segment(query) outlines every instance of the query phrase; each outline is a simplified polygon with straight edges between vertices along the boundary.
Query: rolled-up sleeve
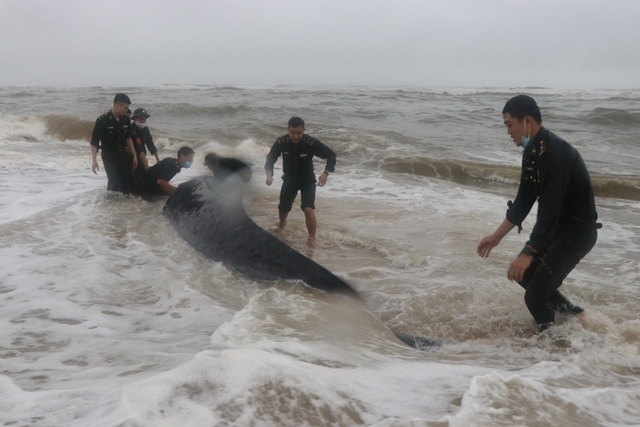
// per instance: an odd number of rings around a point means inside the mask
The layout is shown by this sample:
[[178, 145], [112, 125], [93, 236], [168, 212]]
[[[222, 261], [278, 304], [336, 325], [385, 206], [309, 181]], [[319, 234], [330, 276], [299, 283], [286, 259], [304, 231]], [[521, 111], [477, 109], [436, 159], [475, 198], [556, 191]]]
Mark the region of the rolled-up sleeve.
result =
[[90, 144], [95, 147], [98, 148], [99, 146], [101, 134], [101, 124], [99, 119], [97, 119], [93, 129]]
[[535, 202], [537, 196], [535, 187], [527, 178], [526, 174], [523, 172], [521, 176], [521, 180], [517, 195], [514, 201], [508, 201], [508, 208], [506, 214], [506, 219], [513, 224], [518, 225], [518, 232], [520, 232], [522, 228], [522, 223], [529, 213]]
[[266, 158], [265, 170], [273, 172], [274, 166], [278, 158], [282, 152], [282, 145], [279, 139], [276, 140]]
[[313, 154], [316, 156], [327, 160], [325, 169], [332, 173], [335, 171], [335, 167], [337, 163], [337, 158], [335, 152], [325, 145], [319, 141], [316, 141], [313, 146], [314, 150]]

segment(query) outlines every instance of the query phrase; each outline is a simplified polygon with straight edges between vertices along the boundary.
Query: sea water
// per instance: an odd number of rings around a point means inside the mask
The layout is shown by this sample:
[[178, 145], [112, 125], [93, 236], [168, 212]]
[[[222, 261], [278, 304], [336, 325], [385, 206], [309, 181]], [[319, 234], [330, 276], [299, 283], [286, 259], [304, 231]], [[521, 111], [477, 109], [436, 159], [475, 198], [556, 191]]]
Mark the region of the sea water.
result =
[[[640, 161], [640, 91], [569, 91], [540, 88], [231, 87], [170, 85], [149, 87], [0, 87], [0, 424], [8, 426], [394, 426], [640, 426]], [[174, 185], [208, 172], [202, 164], [206, 152], [241, 158], [252, 165], [253, 175], [244, 195], [245, 210], [259, 225], [350, 283], [363, 298], [363, 304], [312, 289], [297, 281], [258, 282], [202, 256], [182, 240], [162, 214], [163, 200], [151, 203], [132, 197], [108, 198], [102, 161], [97, 175], [91, 174], [90, 137], [96, 117], [109, 110], [116, 92], [123, 92], [152, 115], [147, 121], [162, 158], [174, 156], [182, 145], [196, 149], [195, 165], [175, 176]], [[535, 220], [535, 207], [519, 235], [514, 229], [486, 260], [476, 256], [477, 243], [503, 220], [507, 201], [516, 197], [521, 152], [506, 134], [500, 113], [505, 102], [519, 92], [533, 96], [541, 107], [545, 126], [574, 145], [584, 157], [592, 177], [601, 228], [596, 246], [567, 278], [560, 290], [587, 313], [585, 321], [559, 316], [555, 327], [539, 335], [523, 301], [523, 290], [505, 277], [508, 266], [527, 240]], [[308, 248], [303, 215], [295, 205], [284, 232], [276, 228], [281, 162], [277, 162], [274, 185], [266, 186], [263, 166], [268, 150], [294, 114], [306, 119], [306, 132], [333, 148], [339, 157], [336, 171], [316, 193], [319, 248]], [[390, 330], [440, 339], [444, 345], [428, 352], [408, 348], [395, 339]], [[325, 163], [317, 159], [316, 172], [322, 172]]]

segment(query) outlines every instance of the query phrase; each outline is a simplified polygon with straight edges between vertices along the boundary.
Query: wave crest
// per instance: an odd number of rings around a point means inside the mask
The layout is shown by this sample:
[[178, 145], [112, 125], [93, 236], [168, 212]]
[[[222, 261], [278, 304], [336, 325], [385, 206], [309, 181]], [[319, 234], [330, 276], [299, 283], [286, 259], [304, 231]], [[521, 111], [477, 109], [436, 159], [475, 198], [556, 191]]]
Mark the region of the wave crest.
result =
[[600, 107], [595, 109], [584, 118], [592, 124], [607, 126], [635, 126], [640, 124], [640, 113], [632, 112], [625, 110], [605, 108]]
[[406, 173], [448, 180], [467, 185], [476, 184], [480, 181], [495, 182], [505, 184], [518, 184], [520, 180], [520, 168], [491, 164], [484, 164], [452, 160], [433, 159], [421, 157], [408, 159], [396, 158], [387, 158], [381, 166], [383, 170], [393, 172]]
[[[465, 185], [502, 184], [515, 186], [519, 184], [521, 171], [520, 167], [475, 163], [462, 161], [425, 158], [387, 158], [380, 166], [382, 170], [398, 173], [405, 173], [447, 180]], [[590, 174], [595, 196], [602, 197], [636, 200], [640, 200], [640, 178], [631, 176], [623, 176]]]
[[47, 127], [47, 134], [55, 136], [61, 140], [90, 140], [94, 125], [93, 121], [79, 120], [78, 118], [62, 115], [46, 115], [43, 119]]

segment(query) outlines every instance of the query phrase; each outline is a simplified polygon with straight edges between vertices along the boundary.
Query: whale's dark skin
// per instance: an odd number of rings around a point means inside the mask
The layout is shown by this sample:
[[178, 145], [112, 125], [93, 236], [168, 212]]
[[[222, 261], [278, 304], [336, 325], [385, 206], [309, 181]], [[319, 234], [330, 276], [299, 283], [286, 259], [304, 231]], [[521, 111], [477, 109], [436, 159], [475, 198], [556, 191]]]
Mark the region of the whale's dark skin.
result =
[[[212, 176], [203, 176], [192, 179], [178, 186], [175, 193], [169, 197], [162, 212], [170, 220], [177, 231], [192, 247], [214, 261], [220, 261], [252, 279], [273, 281], [281, 279], [298, 279], [310, 286], [327, 292], [341, 294], [360, 299], [356, 291], [349, 285], [322, 266], [298, 252], [259, 226], [246, 214], [242, 202], [242, 180], [232, 178], [223, 182]], [[434, 340], [394, 332], [399, 339], [406, 344], [419, 349], [441, 344]]]
[[298, 279], [304, 281], [307, 285], [331, 293], [340, 293], [358, 298], [357, 292], [342, 280], [323, 267], [290, 247], [260, 227], [246, 213], [241, 202], [241, 191], [236, 191], [237, 182], [221, 181], [211, 176], [195, 178], [178, 186], [175, 193], [167, 200], [163, 213], [169, 218], [180, 235], [194, 248], [212, 260], [223, 262], [248, 277], [259, 280]]

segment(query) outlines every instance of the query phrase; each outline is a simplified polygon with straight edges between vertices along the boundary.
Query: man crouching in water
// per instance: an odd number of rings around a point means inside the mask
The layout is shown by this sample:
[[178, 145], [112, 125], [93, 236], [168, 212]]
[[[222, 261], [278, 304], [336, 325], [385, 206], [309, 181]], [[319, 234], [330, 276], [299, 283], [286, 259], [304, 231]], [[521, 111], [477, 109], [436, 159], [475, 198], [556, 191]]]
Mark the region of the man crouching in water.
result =
[[191, 148], [186, 146], [179, 149], [177, 154], [178, 158], [166, 158], [157, 163], [146, 171], [139, 182], [136, 184], [135, 193], [148, 201], [152, 201], [154, 196], [164, 194], [173, 195], [177, 188], [168, 182], [183, 168], [189, 168], [193, 162], [195, 151]]
[[583, 309], [573, 305], [558, 290], [565, 278], [597, 242], [597, 230], [602, 226], [597, 222], [597, 217], [592, 186], [586, 166], [578, 151], [564, 140], [544, 128], [539, 107], [530, 96], [518, 95], [507, 102], [502, 112], [508, 135], [512, 138], [516, 145], [524, 148], [520, 186], [515, 201], [509, 202], [506, 218], [493, 234], [482, 239], [477, 248], [477, 253], [482, 257], [488, 257], [492, 249], [498, 245], [503, 237], [516, 226], [521, 230], [521, 225], [537, 199], [538, 203], [537, 219], [529, 240], [518, 256], [510, 265], [507, 276], [525, 288], [525, 302], [541, 331], [553, 326], [555, 319], [555, 310], [576, 315], [583, 313]]

